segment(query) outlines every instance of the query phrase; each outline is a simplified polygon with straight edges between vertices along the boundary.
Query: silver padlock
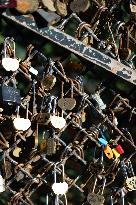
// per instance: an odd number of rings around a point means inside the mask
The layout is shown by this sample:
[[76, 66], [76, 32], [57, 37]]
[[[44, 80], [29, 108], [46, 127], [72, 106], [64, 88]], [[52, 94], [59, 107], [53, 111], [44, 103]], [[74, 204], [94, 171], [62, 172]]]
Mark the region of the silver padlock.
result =
[[103, 195], [104, 190], [106, 182], [106, 178], [103, 178], [103, 186], [101, 191], [101, 195], [100, 193], [95, 193], [96, 183], [97, 185], [97, 179], [98, 181], [97, 177], [96, 177], [93, 188], [92, 192], [89, 193], [87, 197], [87, 200], [89, 204], [94, 205], [103, 205], [105, 200], [104, 196]]
[[[58, 164], [58, 168], [56, 163], [54, 166], [54, 182], [52, 186], [52, 189], [55, 195], [56, 195], [55, 204], [55, 205], [59, 205], [59, 197], [63, 195], [64, 195], [65, 199], [65, 204], [67, 205], [67, 200], [66, 193], [68, 190], [68, 184], [65, 182], [64, 177], [65, 172], [64, 169], [64, 163], [63, 163], [59, 165]], [[59, 167], [60, 168], [61, 165], [62, 169], [61, 171], [62, 173], [62, 182], [57, 182], [57, 175], [56, 171]]]
[[[15, 50], [15, 43], [13, 38], [7, 37], [4, 41], [4, 54], [2, 58], [2, 64], [3, 68], [7, 71], [14, 71], [12, 72], [16, 71], [19, 67], [19, 62], [17, 58], [16, 59]], [[12, 48], [11, 44], [13, 44], [13, 57], [10, 57], [7, 52], [8, 47], [10, 49]]]

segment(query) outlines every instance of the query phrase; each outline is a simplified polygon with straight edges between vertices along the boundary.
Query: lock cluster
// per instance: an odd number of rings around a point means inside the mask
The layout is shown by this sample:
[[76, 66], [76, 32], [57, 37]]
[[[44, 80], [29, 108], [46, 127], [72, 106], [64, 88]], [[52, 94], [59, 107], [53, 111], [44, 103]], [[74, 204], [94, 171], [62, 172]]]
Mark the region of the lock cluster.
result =
[[[1, 116], [0, 120], [1, 124], [0, 138], [1, 158], [1, 182], [0, 180], [1, 193], [7, 189], [14, 194], [9, 204], [13, 204], [27, 201], [31, 201], [30, 196], [35, 191], [42, 185], [49, 189], [46, 194], [46, 199], [49, 203], [54, 200], [54, 203], [59, 204], [61, 200], [67, 204], [69, 191], [74, 187], [80, 192], [84, 194], [83, 203], [94, 204], [104, 204], [105, 200], [110, 200], [112, 204], [121, 198], [123, 200], [127, 193], [136, 189], [135, 184], [135, 176], [131, 160], [134, 156], [136, 147], [132, 135], [129, 131], [129, 123], [133, 123], [133, 118], [135, 118], [135, 108], [130, 105], [129, 100], [120, 95], [110, 88], [108, 88], [102, 83], [93, 94], [86, 94], [81, 76], [71, 77], [69, 73], [65, 72], [65, 67], [60, 61], [49, 58], [39, 51], [35, 49], [32, 45], [28, 46], [25, 59], [19, 59], [16, 55], [15, 43], [14, 39], [9, 37], [4, 40], [2, 53], [1, 68], [3, 72], [0, 85], [1, 93], [0, 103], [1, 107]], [[120, 175], [124, 178], [115, 193], [110, 192], [112, 199], [107, 199], [103, 192], [116, 181]], [[79, 173], [74, 180], [66, 171], [65, 167], [73, 166], [73, 162], [76, 166], [73, 168]], [[43, 63], [42, 71], [33, 67], [33, 63], [38, 61], [39, 56]], [[109, 91], [110, 99], [109, 103], [105, 101], [105, 97]], [[123, 126], [122, 119], [126, 115], [127, 126]], [[126, 149], [128, 145], [131, 147], [129, 154]], [[90, 151], [90, 160], [87, 156]], [[95, 153], [91, 155], [90, 149]], [[15, 182], [17, 187], [12, 186]]]
[[[136, 191], [135, 160], [136, 149], [135, 130], [136, 111], [135, 102], [135, 87], [136, 83], [135, 62], [135, 23], [136, 1], [128, 1], [127, 6], [130, 19], [126, 21], [118, 17], [125, 3], [124, 1], [68, 0], [16, 0], [16, 8], [4, 11], [2, 15], [5, 21], [11, 20], [17, 24], [23, 26], [41, 36], [47, 39], [65, 49], [63, 54], [50, 57], [41, 49], [31, 44], [25, 47], [25, 56], [20, 58], [18, 54], [17, 41], [14, 37], [5, 37], [0, 48], [0, 158], [0, 192], [9, 191], [12, 195], [7, 205], [16, 205], [21, 204], [34, 205], [33, 197], [39, 191], [44, 190], [46, 205], [75, 204], [75, 193], [79, 196], [78, 203], [82, 205], [108, 205], [125, 204], [130, 205], [129, 194]], [[118, 85], [113, 86], [116, 79], [133, 89], [126, 94]], [[67, 27], [71, 21], [76, 21], [77, 25], [73, 34], [67, 32]], [[37, 16], [45, 22], [45, 28], [38, 27]], [[85, 79], [91, 74], [91, 80]]]

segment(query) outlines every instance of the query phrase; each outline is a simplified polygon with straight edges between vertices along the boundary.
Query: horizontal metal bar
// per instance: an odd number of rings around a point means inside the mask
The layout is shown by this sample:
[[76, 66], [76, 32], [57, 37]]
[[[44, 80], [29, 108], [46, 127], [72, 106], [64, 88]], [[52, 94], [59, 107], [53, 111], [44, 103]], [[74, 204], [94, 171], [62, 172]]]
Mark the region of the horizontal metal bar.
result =
[[87, 46], [82, 42], [67, 34], [61, 31], [56, 28], [51, 26], [47, 27], [39, 28], [38, 27], [34, 19], [27, 16], [21, 15], [14, 15], [8, 10], [2, 14], [3, 16], [12, 21], [30, 30], [47, 39], [72, 52], [94, 64], [99, 66], [112, 73], [135, 85], [136, 85], [136, 71], [125, 65], [108, 56], [97, 50], [89, 46]]

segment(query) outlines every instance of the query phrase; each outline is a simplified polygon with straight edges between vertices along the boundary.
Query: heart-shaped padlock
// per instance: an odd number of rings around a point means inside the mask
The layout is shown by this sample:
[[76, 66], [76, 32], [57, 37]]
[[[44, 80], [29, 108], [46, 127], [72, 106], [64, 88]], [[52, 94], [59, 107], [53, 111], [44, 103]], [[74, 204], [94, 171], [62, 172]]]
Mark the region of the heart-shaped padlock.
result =
[[56, 195], [64, 195], [68, 190], [68, 184], [65, 182], [61, 182], [59, 183], [55, 183], [52, 185], [52, 189]]
[[103, 197], [103, 193], [105, 186], [106, 182], [106, 178], [105, 177], [103, 181], [103, 185], [102, 190], [100, 195], [100, 192], [98, 193], [93, 192], [95, 191], [95, 189], [97, 182], [97, 177], [96, 177], [93, 188], [92, 192], [89, 193], [87, 197], [87, 200], [89, 204], [94, 205], [103, 205], [105, 200], [104, 195]]
[[56, 10], [58, 14], [64, 17], [67, 16], [67, 6], [64, 0], [61, 2], [60, 0], [56, 0], [55, 5]]
[[57, 167], [55, 163], [54, 170], [54, 182], [52, 186], [52, 189], [54, 193], [58, 196], [61, 195], [65, 195], [68, 190], [68, 184], [65, 182], [64, 177], [65, 173], [64, 172], [64, 164], [62, 164], [62, 182], [57, 182], [57, 176], [56, 169]]
[[51, 116], [50, 120], [53, 127], [57, 129], [61, 129], [60, 130], [64, 128], [66, 124], [66, 120], [62, 117], [57, 116], [53, 115], [54, 116]]
[[63, 90], [64, 84], [62, 81], [62, 92], [61, 90], [62, 94], [61, 92], [61, 97], [58, 101], [58, 105], [61, 109], [65, 111], [66, 110], [71, 110], [75, 107], [76, 103], [76, 101], [73, 97], [73, 83], [71, 79], [71, 96], [68, 98], [69, 97], [65, 98], [64, 95]]
[[13, 122], [15, 129], [22, 131], [24, 131], [29, 130], [27, 129], [31, 126], [31, 122], [28, 118], [28, 105], [27, 103], [26, 114], [26, 118], [21, 118], [19, 115], [19, 106], [17, 106], [17, 116], [18, 117], [14, 118]]
[[103, 205], [105, 200], [103, 196], [95, 193], [90, 193], [87, 198], [88, 203], [92, 205]]

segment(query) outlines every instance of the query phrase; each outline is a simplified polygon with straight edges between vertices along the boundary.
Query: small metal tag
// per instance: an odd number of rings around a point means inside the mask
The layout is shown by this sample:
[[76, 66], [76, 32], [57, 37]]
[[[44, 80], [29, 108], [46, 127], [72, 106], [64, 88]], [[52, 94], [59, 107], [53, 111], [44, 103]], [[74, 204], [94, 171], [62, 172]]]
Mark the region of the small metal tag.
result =
[[55, 138], [48, 138], [47, 141], [47, 155], [51, 155], [56, 153], [56, 143], [54, 139]]

